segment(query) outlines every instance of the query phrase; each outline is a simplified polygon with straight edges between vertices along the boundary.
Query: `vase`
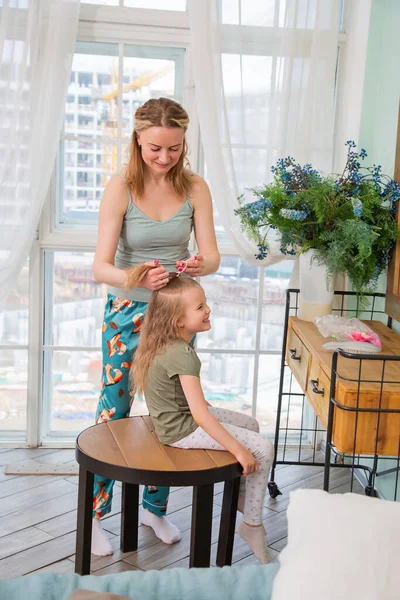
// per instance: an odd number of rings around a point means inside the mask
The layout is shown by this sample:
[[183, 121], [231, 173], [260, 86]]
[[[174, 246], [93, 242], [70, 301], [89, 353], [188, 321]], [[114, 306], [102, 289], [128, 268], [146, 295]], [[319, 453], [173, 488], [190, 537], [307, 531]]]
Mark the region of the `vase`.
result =
[[312, 322], [316, 316], [320, 316], [331, 315], [334, 291], [334, 280], [327, 278], [327, 268], [325, 264], [319, 262], [315, 255], [315, 251], [311, 249], [299, 256], [299, 277], [300, 289], [298, 317], [303, 320]]

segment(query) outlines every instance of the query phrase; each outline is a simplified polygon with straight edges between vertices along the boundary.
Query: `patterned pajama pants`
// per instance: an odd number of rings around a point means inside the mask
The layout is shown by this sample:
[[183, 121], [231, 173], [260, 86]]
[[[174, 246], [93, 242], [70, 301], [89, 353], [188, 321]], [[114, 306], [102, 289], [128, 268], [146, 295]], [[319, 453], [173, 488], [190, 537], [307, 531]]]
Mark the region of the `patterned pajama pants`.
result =
[[[134, 352], [138, 344], [141, 324], [148, 304], [131, 301], [108, 294], [104, 315], [102, 334], [103, 371], [102, 376], [100, 397], [96, 415], [96, 423], [128, 417], [133, 399], [129, 391], [129, 371]], [[93, 507], [93, 517], [100, 518], [110, 512], [113, 492], [114, 481], [97, 476], [95, 476]], [[142, 506], [159, 516], [165, 515], [167, 508], [169, 492], [169, 487], [145, 486], [143, 494]]]
[[[271, 442], [259, 434], [259, 424], [255, 418], [234, 411], [209, 407], [210, 412], [216, 417], [228, 432], [253, 454], [259, 464], [259, 472], [241, 478], [240, 489], [240, 495], [245, 497], [244, 510], [244, 521], [251, 525], [260, 525], [262, 521], [262, 513], [269, 473], [273, 459], [273, 446]], [[202, 429], [198, 427], [195, 431], [177, 442], [170, 445], [172, 446], [185, 449], [201, 449], [226, 450]]]

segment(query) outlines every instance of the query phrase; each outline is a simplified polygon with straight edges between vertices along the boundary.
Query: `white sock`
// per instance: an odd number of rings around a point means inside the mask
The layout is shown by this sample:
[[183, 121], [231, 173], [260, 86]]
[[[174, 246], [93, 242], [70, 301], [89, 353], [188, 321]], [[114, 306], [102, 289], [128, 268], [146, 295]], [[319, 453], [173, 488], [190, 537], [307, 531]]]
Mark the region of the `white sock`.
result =
[[243, 515], [244, 511], [245, 501], [245, 496], [243, 495], [239, 495], [237, 507], [237, 511], [241, 512]]
[[167, 544], [172, 544], [180, 541], [181, 537], [180, 531], [164, 516], [158, 516], [146, 509], [142, 509], [141, 514], [141, 523], [152, 528], [156, 536], [162, 541]]
[[273, 559], [269, 551], [266, 540], [266, 534], [264, 526], [252, 527], [243, 522], [238, 525], [238, 534], [249, 546], [258, 560], [264, 564], [270, 563]]
[[91, 553], [98, 556], [107, 556], [113, 554], [113, 550], [111, 546], [110, 542], [107, 538], [103, 530], [101, 520], [98, 518], [93, 518], [92, 523], [92, 532]]

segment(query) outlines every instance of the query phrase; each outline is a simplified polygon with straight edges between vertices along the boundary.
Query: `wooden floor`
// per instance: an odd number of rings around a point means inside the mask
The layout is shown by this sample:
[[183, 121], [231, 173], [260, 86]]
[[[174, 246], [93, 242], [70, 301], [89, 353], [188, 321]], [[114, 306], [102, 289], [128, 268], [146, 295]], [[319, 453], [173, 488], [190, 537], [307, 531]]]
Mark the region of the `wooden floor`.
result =
[[[0, 449], [0, 578], [12, 578], [32, 572], [74, 572], [74, 556], [78, 478], [49, 475], [35, 476], [4, 476], [4, 467], [8, 464], [31, 459], [43, 464], [68, 463], [74, 461], [74, 450], [39, 449]], [[172, 488], [168, 511], [169, 519], [182, 531], [182, 538], [179, 543], [169, 546], [159, 541], [148, 527], [141, 526], [139, 530], [139, 548], [137, 552], [121, 553], [119, 531], [121, 491], [120, 484], [116, 484], [112, 513], [103, 520], [103, 525], [114, 549], [114, 555], [106, 557], [92, 557], [92, 573], [99, 575], [136, 569], [141, 570], [188, 567], [190, 537], [191, 493], [187, 488]], [[275, 501], [266, 496], [264, 506], [264, 524], [267, 531], [268, 544], [276, 557], [287, 543], [286, 509], [289, 501], [289, 492], [298, 488], [322, 488], [322, 468], [306, 466], [284, 466], [278, 468], [276, 480], [282, 493]], [[215, 493], [211, 564], [215, 565], [216, 548], [222, 497], [222, 487], [219, 483], [215, 488]], [[256, 560], [245, 543], [236, 535], [234, 547], [233, 562], [238, 565], [257, 564]], [[349, 485], [350, 477], [347, 469], [334, 469], [331, 473], [331, 491], [338, 494], [350, 491]], [[361, 487], [357, 484], [356, 492], [361, 492]], [[242, 516], [238, 513], [238, 522]]]

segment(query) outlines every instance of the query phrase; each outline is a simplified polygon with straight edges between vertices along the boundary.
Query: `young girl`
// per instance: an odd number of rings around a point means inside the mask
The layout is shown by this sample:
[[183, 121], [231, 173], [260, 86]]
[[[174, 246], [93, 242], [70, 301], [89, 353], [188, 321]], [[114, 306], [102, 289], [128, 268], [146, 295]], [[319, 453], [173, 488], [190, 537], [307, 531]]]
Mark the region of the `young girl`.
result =
[[162, 443], [183, 449], [198, 449], [229, 450], [243, 467], [238, 506], [238, 510], [244, 514], [244, 521], [238, 525], [238, 534], [246, 541], [257, 558], [263, 563], [268, 563], [271, 559], [262, 522], [263, 503], [273, 456], [273, 447], [270, 441], [260, 435], [258, 423], [254, 418], [228, 410], [213, 408], [205, 400], [199, 377], [201, 362], [189, 343], [196, 334], [211, 329], [209, 317], [211, 311], [207, 304], [203, 288], [191, 277], [177, 277], [171, 279], [167, 286], [152, 293], [131, 371], [134, 389], [139, 395], [143, 393], [158, 437]]

